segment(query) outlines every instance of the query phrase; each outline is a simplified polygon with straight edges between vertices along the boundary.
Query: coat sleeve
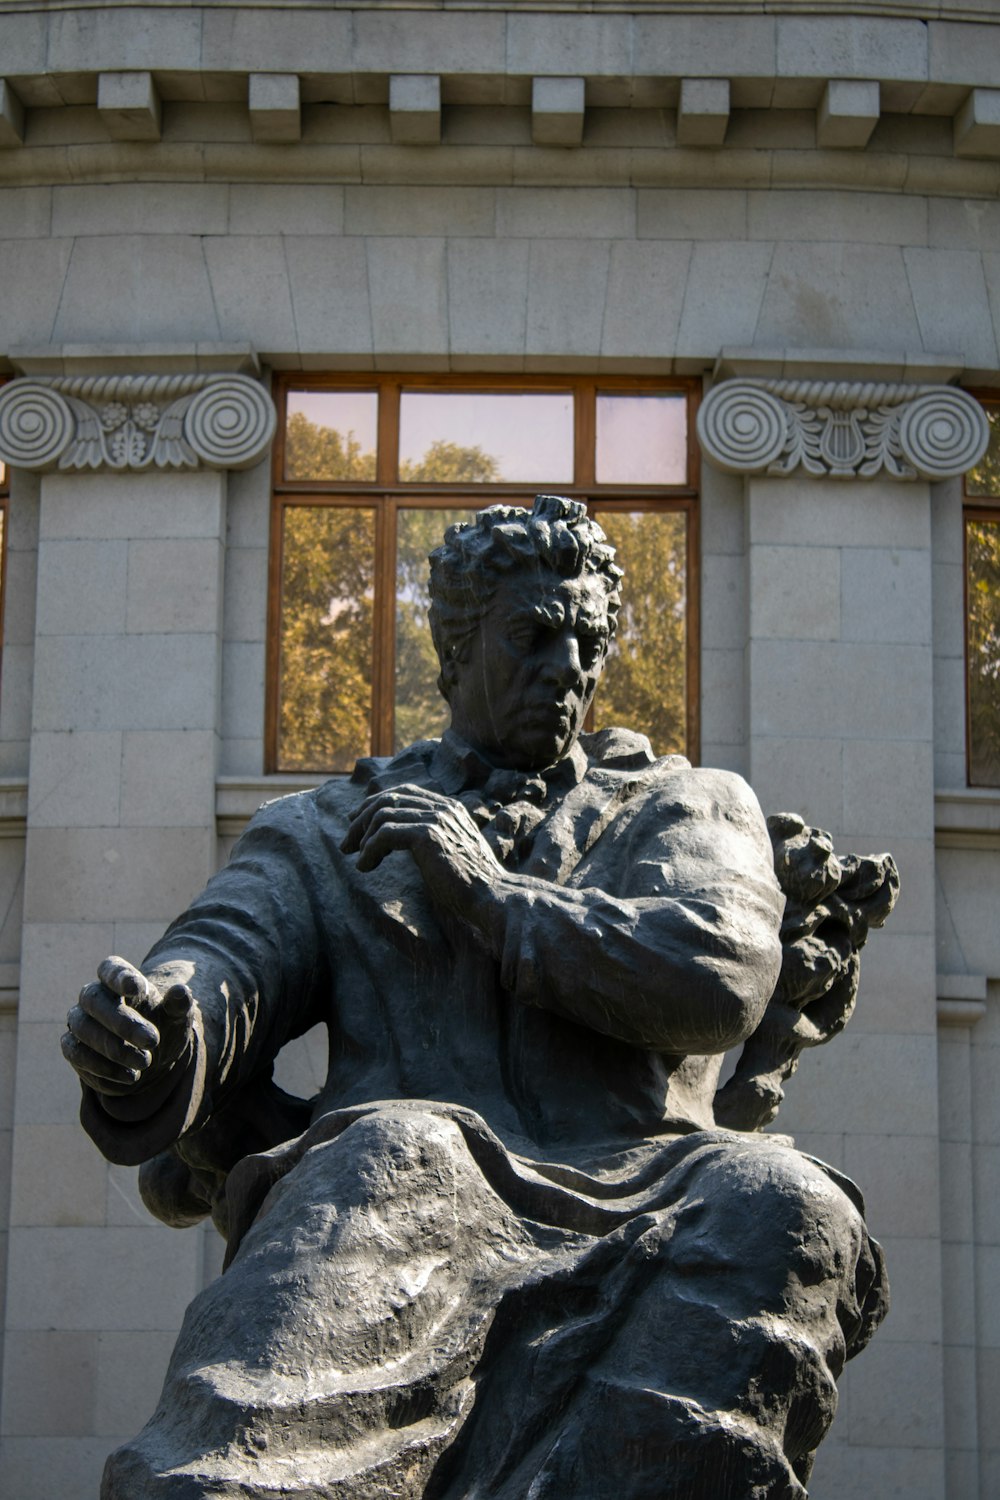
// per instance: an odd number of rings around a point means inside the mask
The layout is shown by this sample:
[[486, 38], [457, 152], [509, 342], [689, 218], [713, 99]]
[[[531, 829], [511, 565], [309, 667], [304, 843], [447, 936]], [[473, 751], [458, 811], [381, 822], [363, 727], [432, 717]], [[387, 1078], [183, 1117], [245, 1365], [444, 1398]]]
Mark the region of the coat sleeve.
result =
[[774, 874], [769, 836], [756, 799], [741, 778], [724, 772], [693, 770], [669, 777], [620, 813], [576, 872], [571, 889], [528, 877], [510, 877], [495, 911], [490, 935], [501, 963], [503, 987], [522, 1003], [547, 1009], [621, 1041], [672, 1054], [719, 1053], [745, 1040], [758, 1025], [781, 968], [780, 923], [784, 902]]
[[105, 1155], [116, 1163], [133, 1165], [147, 1160], [204, 1124], [238, 1087], [269, 1078], [275, 1057], [284, 1044], [331, 1014], [333, 982], [323, 935], [326, 924], [322, 910], [333, 875], [316, 794], [307, 793], [281, 799], [261, 809], [235, 847], [230, 862], [167, 931], [140, 967], [161, 990], [180, 980], [190, 987], [196, 1002], [191, 1050], [166, 1078], [126, 1096], [108, 1097], [84, 1087], [81, 1114], [82, 1124]]

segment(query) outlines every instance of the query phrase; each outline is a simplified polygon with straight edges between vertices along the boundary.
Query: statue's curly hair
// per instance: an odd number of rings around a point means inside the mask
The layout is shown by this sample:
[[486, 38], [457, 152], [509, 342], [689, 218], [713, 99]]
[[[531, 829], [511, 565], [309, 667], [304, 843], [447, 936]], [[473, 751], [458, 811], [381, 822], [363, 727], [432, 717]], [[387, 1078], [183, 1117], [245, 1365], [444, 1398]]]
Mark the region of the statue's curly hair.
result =
[[601, 527], [588, 516], [585, 504], [562, 496], [538, 494], [531, 509], [498, 504], [479, 511], [474, 520], [448, 527], [443, 544], [430, 554], [430, 629], [440, 664], [462, 658], [499, 585], [514, 571], [545, 568], [568, 579], [586, 573], [601, 578], [606, 589], [609, 636], [614, 634], [621, 602], [620, 583], [624, 571], [614, 562], [615, 552]]

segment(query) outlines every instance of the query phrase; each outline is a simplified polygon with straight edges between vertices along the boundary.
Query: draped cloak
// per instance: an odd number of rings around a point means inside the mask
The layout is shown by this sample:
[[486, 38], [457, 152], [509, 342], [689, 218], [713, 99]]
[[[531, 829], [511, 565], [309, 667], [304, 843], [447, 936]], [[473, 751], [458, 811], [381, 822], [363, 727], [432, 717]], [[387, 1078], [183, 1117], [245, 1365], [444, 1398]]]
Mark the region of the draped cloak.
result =
[[[141, 1163], [145, 1199], [167, 1222], [190, 1223], [210, 1209], [229, 1240], [227, 1273], [191, 1304], [154, 1418], [107, 1463], [105, 1500], [239, 1496], [540, 1500], [558, 1496], [746, 1500], [802, 1496], [812, 1451], [832, 1417], [839, 1366], [866, 1341], [885, 1309], [880, 1256], [864, 1230], [857, 1188], [774, 1137], [743, 1137], [714, 1129], [712, 1102], [722, 1053], [753, 1029], [776, 982], [782, 905], [761, 812], [741, 778], [653, 756], [642, 736], [611, 730], [586, 737], [544, 777], [495, 772], [451, 733], [261, 809], [222, 870], [142, 964], [155, 983], [188, 982], [199, 1005], [191, 1051], [148, 1092], [110, 1101], [84, 1090], [83, 1123], [110, 1160]], [[408, 782], [463, 800], [515, 882], [496, 951], [474, 931], [436, 913], [410, 855], [396, 852], [366, 875], [340, 847], [352, 817], [368, 793]], [[328, 1078], [315, 1100], [291, 1100], [270, 1081], [280, 1047], [321, 1022], [329, 1031]]]

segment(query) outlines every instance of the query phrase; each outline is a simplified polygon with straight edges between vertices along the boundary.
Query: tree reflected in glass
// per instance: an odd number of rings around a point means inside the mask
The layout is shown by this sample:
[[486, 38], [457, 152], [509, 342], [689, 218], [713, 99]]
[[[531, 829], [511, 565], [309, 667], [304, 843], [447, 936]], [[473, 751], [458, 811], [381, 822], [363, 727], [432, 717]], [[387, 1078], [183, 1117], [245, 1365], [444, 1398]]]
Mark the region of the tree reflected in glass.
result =
[[[1000, 786], [1000, 511], [996, 516], [971, 514], [966, 517], [966, 557], [969, 778], [972, 785]], [[990, 428], [990, 442], [983, 459], [966, 474], [965, 487], [967, 497], [986, 501], [1000, 501], [1000, 407], [993, 405], [985, 408]]]
[[596, 517], [616, 549], [618, 561], [625, 571], [622, 612], [595, 703], [595, 727], [618, 725], [647, 733], [657, 754], [686, 752], [686, 515], [679, 512], [616, 512], [598, 509]]
[[[375, 430], [378, 397], [373, 393], [352, 393], [351, 400], [359, 421], [357, 427], [340, 428], [329, 423], [345, 398], [329, 394], [311, 397], [311, 409], [316, 408], [321, 398], [323, 403], [318, 412], [328, 420], [312, 421], [305, 411], [291, 409], [294, 393], [290, 393], [285, 433], [284, 467], [286, 479], [300, 481], [334, 480], [358, 482], [373, 481], [376, 476], [376, 453]], [[365, 408], [369, 403], [370, 413]]]
[[279, 747], [279, 769], [350, 771], [357, 757], [369, 751], [371, 731], [375, 523], [372, 508], [287, 506], [283, 524]]
[[966, 531], [967, 563], [969, 735], [969, 774], [972, 785], [1000, 786], [1000, 520], [968, 518]]
[[[373, 699], [376, 575], [395, 591], [391, 745], [395, 751], [418, 739], [440, 736], [448, 721], [448, 710], [436, 684], [439, 670], [428, 627], [428, 554], [440, 543], [447, 526], [474, 516], [467, 494], [497, 483], [509, 465], [502, 452], [459, 438], [463, 421], [471, 434], [498, 401], [505, 406], [521, 399], [523, 412], [562, 411], [563, 397], [427, 398], [427, 413], [460, 415], [454, 434], [434, 435], [434, 422], [412, 423], [413, 452], [400, 454], [398, 478], [402, 485], [469, 487], [455, 505], [403, 501], [402, 494], [368, 495], [362, 503], [283, 505], [277, 770], [350, 772], [357, 757], [372, 751], [374, 716], [386, 736], [389, 716]], [[626, 574], [623, 610], [595, 706], [596, 728], [619, 724], [648, 734], [658, 754], [686, 749], [687, 515], [682, 511], [614, 509], [597, 499], [590, 508], [608, 534]], [[323, 392], [289, 394], [284, 473], [294, 481], [338, 480], [376, 487], [375, 425], [375, 392]], [[621, 408], [628, 420], [681, 412], [673, 436], [683, 436], [683, 401], [658, 397], [632, 399]], [[376, 559], [376, 515], [387, 523], [378, 532], [383, 553]]]
[[438, 738], [448, 725], [448, 707], [437, 686], [439, 666], [428, 625], [429, 593], [428, 555], [440, 544], [447, 526], [472, 519], [475, 512], [432, 509], [399, 511], [397, 525], [396, 602], [396, 671], [394, 749], [398, 750], [420, 738]]
[[990, 430], [990, 438], [987, 450], [980, 462], [967, 472], [965, 480], [966, 496], [1000, 499], [1000, 406], [986, 407], [985, 412]]

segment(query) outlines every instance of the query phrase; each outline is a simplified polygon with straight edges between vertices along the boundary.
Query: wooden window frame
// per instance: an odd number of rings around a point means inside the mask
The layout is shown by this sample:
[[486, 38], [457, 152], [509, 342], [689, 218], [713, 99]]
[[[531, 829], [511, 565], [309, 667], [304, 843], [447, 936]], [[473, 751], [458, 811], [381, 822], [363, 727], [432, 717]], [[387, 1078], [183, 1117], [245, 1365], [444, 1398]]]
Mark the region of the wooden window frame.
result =
[[[967, 476], [963, 476], [962, 535], [963, 589], [964, 687], [966, 786], [999, 789], [995, 783], [985, 783], [973, 780], [972, 769], [972, 713], [970, 683], [970, 625], [969, 590], [968, 525], [970, 521], [990, 521], [1000, 526], [1000, 495], [993, 497], [968, 494]], [[984, 408], [994, 408], [1000, 416], [1000, 388], [968, 388], [968, 393], [980, 402]]]
[[[572, 393], [574, 417], [574, 480], [554, 486], [561, 495], [595, 502], [592, 511], [680, 511], [687, 515], [686, 600], [686, 691], [687, 755], [696, 762], [700, 751], [700, 453], [695, 424], [702, 383], [690, 378], [616, 375], [532, 375], [327, 372], [315, 375], [289, 371], [275, 373], [273, 391], [279, 423], [273, 448], [267, 615], [265, 706], [265, 773], [278, 771], [280, 712], [280, 631], [283, 513], [287, 505], [359, 508], [369, 496], [375, 516], [375, 538], [371, 754], [392, 755], [394, 720], [396, 513], [401, 508], [438, 508], [468, 495], [478, 506], [507, 501], [529, 505], [537, 487], [521, 483], [401, 483], [398, 474], [400, 399], [403, 390], [491, 393]], [[687, 403], [687, 482], [681, 485], [598, 485], [595, 476], [597, 394], [683, 393]], [[285, 439], [289, 391], [372, 391], [378, 394], [376, 478], [372, 481], [288, 480], [285, 476]]]

